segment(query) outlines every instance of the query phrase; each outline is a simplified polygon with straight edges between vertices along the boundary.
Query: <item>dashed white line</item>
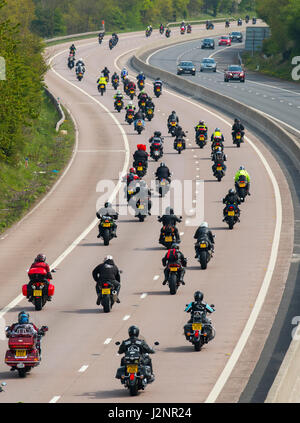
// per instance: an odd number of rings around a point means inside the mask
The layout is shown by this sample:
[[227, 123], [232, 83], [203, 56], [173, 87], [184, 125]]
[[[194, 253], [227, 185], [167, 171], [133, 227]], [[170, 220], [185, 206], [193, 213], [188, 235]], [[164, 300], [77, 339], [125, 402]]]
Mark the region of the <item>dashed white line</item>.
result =
[[89, 366], [90, 365], [84, 365], [77, 371], [82, 373], [86, 371]]
[[55, 403], [62, 397], [60, 396], [55, 396], [48, 402], [51, 403]]
[[128, 320], [130, 317], [130, 315], [125, 315], [123, 318], [124, 321]]
[[142, 299], [146, 298], [147, 294], [148, 293], [144, 293], [139, 297]]
[[109, 344], [111, 342], [112, 338], [107, 338], [104, 342], [104, 344]]
[[155, 275], [153, 278], [153, 280], [158, 280], [159, 279], [159, 275]]

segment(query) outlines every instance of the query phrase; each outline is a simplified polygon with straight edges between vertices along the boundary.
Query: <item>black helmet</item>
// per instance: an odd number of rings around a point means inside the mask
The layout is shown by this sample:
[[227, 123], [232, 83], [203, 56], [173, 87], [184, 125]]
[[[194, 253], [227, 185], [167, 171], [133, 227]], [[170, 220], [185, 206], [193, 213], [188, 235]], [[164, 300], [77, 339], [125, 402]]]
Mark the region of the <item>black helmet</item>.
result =
[[234, 194], [235, 193], [234, 189], [229, 189], [228, 194]]
[[46, 257], [45, 254], [38, 254], [34, 261], [37, 263], [41, 262], [45, 262], [46, 261]]
[[139, 328], [137, 326], [133, 325], [129, 327], [128, 332], [129, 336], [132, 337], [138, 337], [139, 335]]
[[172, 114], [176, 114], [176, 113], [173, 109]]
[[165, 167], [165, 163], [163, 162], [161, 162], [160, 165], [160, 167]]
[[175, 243], [174, 242], [171, 246], [171, 248], [173, 248], [178, 250], [179, 248], [179, 244]]
[[160, 131], [156, 131], [155, 130], [154, 135], [160, 137], [161, 136], [161, 132]]
[[107, 202], [104, 204], [105, 209], [106, 208], [108, 208], [112, 206], [111, 203]]
[[202, 292], [201, 291], [197, 291], [194, 293], [194, 297], [195, 301], [200, 301], [198, 302], [202, 301], [204, 296]]

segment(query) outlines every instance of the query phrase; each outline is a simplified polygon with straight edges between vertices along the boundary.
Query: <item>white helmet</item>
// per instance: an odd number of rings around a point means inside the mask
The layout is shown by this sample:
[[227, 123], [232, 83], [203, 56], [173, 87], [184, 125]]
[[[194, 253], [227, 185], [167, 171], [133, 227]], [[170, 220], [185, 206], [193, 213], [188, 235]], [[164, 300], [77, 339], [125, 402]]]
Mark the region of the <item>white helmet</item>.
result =
[[105, 262], [109, 260], [113, 260], [113, 256], [109, 255], [108, 255], [104, 258], [103, 262]]
[[202, 222], [200, 226], [201, 227], [209, 228], [208, 227], [208, 223], [206, 222]]

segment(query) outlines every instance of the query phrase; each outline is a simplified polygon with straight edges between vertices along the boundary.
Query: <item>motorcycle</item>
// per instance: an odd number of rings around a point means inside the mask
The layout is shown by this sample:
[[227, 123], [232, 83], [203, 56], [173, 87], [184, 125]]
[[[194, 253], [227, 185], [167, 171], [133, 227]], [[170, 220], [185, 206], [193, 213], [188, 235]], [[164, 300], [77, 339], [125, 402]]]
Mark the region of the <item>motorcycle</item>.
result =
[[206, 238], [202, 238], [204, 239], [201, 239], [195, 243], [195, 250], [197, 257], [202, 269], [206, 269], [208, 263], [212, 257], [212, 251], [210, 245], [210, 244]]
[[143, 124], [142, 120], [139, 119], [136, 123], [135, 128], [135, 130], [138, 132], [139, 136], [144, 129], [145, 129]]
[[42, 326], [38, 331], [38, 339], [35, 339], [31, 332], [26, 331], [26, 329], [21, 328], [13, 335], [9, 336], [8, 345], [8, 349], [5, 356], [5, 363], [12, 368], [10, 370], [17, 370], [20, 378], [24, 378], [31, 370], [33, 368], [39, 365], [41, 361], [41, 357], [39, 345], [40, 339], [48, 330], [48, 326]]
[[249, 22], [249, 17], [246, 17], [245, 19], [245, 23], [248, 24]]
[[142, 80], [138, 80], [138, 83], [137, 84], [140, 91], [144, 88], [144, 81]]
[[162, 89], [160, 85], [155, 85], [154, 88], [154, 93], [157, 98], [159, 98], [162, 93]]
[[100, 303], [103, 307], [103, 311], [106, 313], [110, 312], [113, 306], [117, 299], [117, 292], [114, 288], [112, 282], [108, 281], [107, 281], [102, 284], [101, 289], [101, 299]]
[[228, 224], [229, 228], [229, 229], [233, 229], [234, 226], [236, 222], [240, 222], [239, 221], [237, 206], [234, 204], [228, 204], [225, 209], [225, 216], [223, 220], [224, 221]]
[[170, 290], [170, 294], [173, 295], [175, 295], [181, 283], [180, 281], [179, 274], [179, 270], [181, 269], [181, 265], [177, 263], [172, 263], [168, 264], [169, 273], [168, 280], [167, 282]]
[[192, 27], [189, 25], [188, 24], [187, 31], [188, 34], [192, 32]]
[[[176, 238], [174, 230], [174, 227], [171, 225], [165, 225], [164, 227], [163, 225], [161, 241], [159, 243], [166, 247], [168, 249], [170, 249], [172, 245], [172, 244], [176, 242]], [[158, 216], [158, 221], [160, 217], [161, 216]]]
[[161, 35], [164, 33], [164, 27], [162, 26], [160, 26], [159, 31]]
[[218, 139], [214, 139], [211, 145], [211, 149], [212, 151], [211, 156], [213, 156], [214, 152], [220, 147], [222, 152], [224, 150], [224, 146], [222, 141]]
[[117, 99], [114, 104], [114, 106], [115, 110], [117, 110], [120, 114], [120, 112], [122, 109], [124, 105], [123, 101], [119, 99]]
[[166, 29], [165, 34], [166, 37], [169, 38], [171, 33], [171, 30], [170, 29]]
[[143, 162], [134, 162], [132, 166], [136, 168], [136, 174], [141, 178], [145, 176], [147, 171], [147, 169]]
[[179, 153], [177, 154], [181, 154], [181, 153], [185, 148], [185, 144], [184, 140], [180, 138], [176, 138], [174, 141], [174, 149]]
[[235, 182], [235, 186], [236, 190], [237, 193], [240, 198], [241, 202], [245, 202], [245, 198], [248, 194], [247, 186], [248, 184], [246, 176], [242, 175], [238, 177], [240, 178], [239, 179], [238, 182]]
[[135, 217], [137, 217], [138, 218], [140, 222], [144, 222], [144, 221], [148, 214], [148, 198], [144, 199], [139, 199], [136, 204], [136, 208], [137, 208]]
[[[215, 329], [211, 325], [211, 324], [207, 322], [206, 313], [204, 309], [202, 311], [194, 310], [193, 323], [187, 323], [184, 327], [184, 332], [186, 339], [194, 345], [195, 351], [200, 351], [203, 345], [207, 343], [212, 340], [215, 336]], [[215, 307], [212, 303], [209, 307]]]
[[68, 62], [68, 66], [70, 70], [74, 68], [75, 64], [75, 60], [74, 57], [70, 58], [69, 56]]
[[151, 33], [151, 31], [150, 30], [146, 30], [145, 35], [147, 36], [145, 37], [150, 37]]
[[131, 125], [134, 119], [134, 110], [130, 109], [128, 109], [125, 116], [125, 122], [126, 120], [128, 124]]
[[205, 146], [207, 142], [206, 139], [207, 141], [207, 136], [206, 132], [202, 131], [201, 132], [197, 132], [196, 137], [196, 143], [201, 149]]
[[225, 23], [225, 28], [229, 28], [230, 27], [230, 23], [228, 22]]
[[252, 24], [256, 24], [256, 18], [253, 18], [252, 20]]
[[109, 42], [109, 48], [111, 51], [114, 46], [114, 44], [113, 39], [110, 39]]
[[147, 121], [151, 121], [154, 116], [153, 108], [149, 107], [146, 107], [145, 112], [145, 117], [149, 120]]
[[83, 72], [78, 72], [76, 75], [76, 76], [79, 82], [80, 81], [83, 79]]
[[141, 110], [145, 113], [146, 109], [146, 102], [144, 98], [142, 98], [138, 101], [138, 105]]
[[102, 216], [101, 219], [99, 227], [100, 232], [100, 237], [103, 239], [104, 243], [105, 246], [109, 245], [110, 240], [114, 237], [112, 233], [114, 222], [113, 218], [110, 216]]
[[168, 133], [171, 133], [172, 137], [176, 136], [175, 135], [176, 128], [178, 124], [177, 123], [176, 121], [170, 121], [168, 125]]
[[101, 92], [101, 96], [103, 96], [103, 94], [106, 90], [106, 88], [105, 84], [101, 83], [102, 84], [98, 84], [98, 90], [100, 94]]
[[[54, 285], [50, 283], [50, 280], [44, 280], [37, 276], [36, 281], [31, 281], [32, 295], [29, 299], [34, 306], [36, 311], [41, 311], [44, 306], [48, 300], [48, 297], [52, 297], [54, 295], [55, 289]], [[28, 285], [24, 284], [22, 287], [22, 292], [25, 297], [27, 297]], [[30, 269], [27, 275], [34, 275], [34, 269]], [[56, 272], [53, 268], [50, 272]]]
[[237, 25], [240, 26], [242, 25], [242, 20], [240, 19], [238, 19]]
[[164, 197], [167, 193], [169, 190], [169, 183], [167, 179], [163, 178], [162, 178], [158, 180], [157, 179], [156, 184], [157, 190], [159, 194], [160, 197]]
[[119, 80], [116, 78], [112, 80], [112, 84], [114, 89], [116, 90], [118, 88], [119, 84]]
[[214, 175], [220, 183], [221, 179], [225, 176], [225, 171], [224, 164], [220, 163], [216, 163], [216, 168], [214, 174]]
[[160, 142], [153, 142], [151, 145], [150, 152], [150, 156], [156, 161], [158, 161], [163, 155], [162, 146]]
[[180, 29], [180, 34], [185, 34], [185, 31], [186, 29], [183, 25]]
[[[138, 345], [131, 345], [126, 352], [124, 357], [121, 362], [121, 367], [119, 367], [116, 374], [116, 378], [120, 380], [122, 385], [129, 390], [131, 396], [136, 396], [139, 390], [144, 390], [146, 386], [154, 381], [151, 377], [151, 367], [145, 363], [145, 357], [147, 360], [148, 354], [144, 354], [144, 357], [141, 353]], [[114, 344], [120, 345], [119, 340]], [[158, 345], [160, 344], [157, 341], [153, 344]]]
[[237, 132], [234, 137], [233, 144], [236, 144], [237, 147], [240, 148], [240, 144], [244, 142], [244, 140], [243, 140], [241, 132]]

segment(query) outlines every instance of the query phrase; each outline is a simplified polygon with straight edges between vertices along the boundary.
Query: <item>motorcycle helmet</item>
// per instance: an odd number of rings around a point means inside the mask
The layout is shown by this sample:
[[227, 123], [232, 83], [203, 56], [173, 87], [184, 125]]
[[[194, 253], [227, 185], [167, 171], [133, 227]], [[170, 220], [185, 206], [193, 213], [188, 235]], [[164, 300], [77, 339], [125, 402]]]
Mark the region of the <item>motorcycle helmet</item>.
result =
[[171, 248], [176, 249], [178, 250], [179, 248], [179, 244], [175, 243], [173, 243], [171, 247]]
[[23, 311], [21, 311], [18, 315], [18, 323], [21, 324], [25, 324], [29, 323], [29, 314], [27, 312]]
[[228, 194], [234, 194], [235, 193], [234, 189], [229, 189]]
[[136, 173], [136, 169], [133, 167], [129, 169], [130, 174], [131, 173], [135, 173], [134, 174]]
[[128, 331], [129, 337], [138, 337], [139, 335], [139, 328], [137, 326], [133, 325], [129, 327]]
[[112, 206], [110, 202], [106, 202], [104, 205], [105, 208], [110, 208]]
[[215, 131], [216, 132], [220, 132], [220, 128], [216, 128]]
[[173, 208], [169, 208], [169, 212], [172, 216], [174, 213], [174, 209]]
[[112, 260], [113, 262], [113, 256], [109, 255], [105, 256], [105, 257], [103, 261], [103, 263], [104, 263], [109, 260]]
[[245, 170], [245, 167], [244, 166], [240, 166], [239, 169], [240, 170]]
[[208, 223], [206, 222], [202, 222], [200, 226], [200, 227], [204, 228], [202, 227], [208, 228]]
[[161, 132], [159, 131], [155, 131], [154, 134], [154, 136], [160, 137], [161, 136]]
[[202, 301], [204, 296], [202, 292], [200, 291], [196, 291], [194, 294], [194, 298], [196, 302], [198, 302]]
[[165, 167], [165, 163], [163, 162], [161, 162], [160, 165], [160, 167]]
[[172, 113], [173, 115], [177, 113], [173, 110]]
[[121, 93], [121, 91], [119, 90], [117, 90], [117, 95], [120, 95]]
[[204, 125], [204, 121], [202, 120], [200, 120], [199, 123], [199, 125]]
[[133, 104], [132, 100], [131, 102], [130, 100], [128, 103], [128, 106], [132, 106]]
[[46, 257], [45, 254], [38, 254], [34, 261], [37, 262], [44, 262], [46, 261]]

